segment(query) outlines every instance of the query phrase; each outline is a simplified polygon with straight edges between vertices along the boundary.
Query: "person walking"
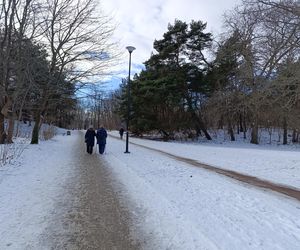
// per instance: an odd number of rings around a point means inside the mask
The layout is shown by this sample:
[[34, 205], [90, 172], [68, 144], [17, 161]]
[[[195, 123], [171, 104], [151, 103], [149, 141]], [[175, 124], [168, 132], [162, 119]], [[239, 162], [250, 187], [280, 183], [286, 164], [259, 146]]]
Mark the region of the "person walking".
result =
[[96, 134], [94, 129], [93, 126], [90, 126], [88, 130], [86, 132], [85, 137], [85, 141], [87, 148], [87, 153], [92, 154], [93, 152], [93, 147], [95, 143], [95, 138]]
[[122, 126], [119, 131], [120, 136], [121, 140], [123, 139], [124, 129]]
[[96, 136], [97, 139], [97, 143], [99, 147], [99, 153], [102, 154], [104, 153], [106, 144], [107, 132], [102, 125], [97, 131]]

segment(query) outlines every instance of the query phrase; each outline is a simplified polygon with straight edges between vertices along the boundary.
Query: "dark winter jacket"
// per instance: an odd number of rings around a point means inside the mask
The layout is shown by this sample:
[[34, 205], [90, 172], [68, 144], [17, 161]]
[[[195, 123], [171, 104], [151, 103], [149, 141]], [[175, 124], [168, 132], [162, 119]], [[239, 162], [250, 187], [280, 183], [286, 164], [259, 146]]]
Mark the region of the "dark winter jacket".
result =
[[93, 146], [94, 146], [96, 133], [95, 132], [93, 128], [89, 128], [86, 132], [85, 137], [85, 142], [88, 144], [86, 145]]
[[104, 145], [102, 144], [106, 144], [107, 133], [105, 129], [102, 126], [101, 128], [97, 130], [96, 136], [97, 140], [97, 144]]
[[122, 137], [123, 136], [124, 130], [123, 128], [120, 128], [119, 133]]

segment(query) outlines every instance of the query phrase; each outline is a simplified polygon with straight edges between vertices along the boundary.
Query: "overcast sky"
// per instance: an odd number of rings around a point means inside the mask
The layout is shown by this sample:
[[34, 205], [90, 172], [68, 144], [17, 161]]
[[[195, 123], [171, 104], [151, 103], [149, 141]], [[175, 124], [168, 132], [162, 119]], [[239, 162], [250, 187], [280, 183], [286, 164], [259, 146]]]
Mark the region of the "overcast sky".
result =
[[115, 33], [115, 38], [120, 41], [120, 48], [124, 47], [124, 64], [123, 74], [128, 71], [126, 61], [128, 66], [128, 53], [125, 48], [128, 44], [137, 48], [132, 54], [132, 73], [139, 72], [143, 62], [149, 58], [153, 49], [153, 43], [155, 39], [161, 39], [163, 34], [167, 31], [167, 27], [168, 23], [173, 24], [175, 19], [179, 19], [188, 23], [192, 20], [200, 20], [207, 23], [207, 32], [211, 32], [215, 35], [221, 31], [222, 23], [222, 16], [225, 11], [231, 9], [242, 0], [99, 0], [102, 8], [106, 14], [113, 16], [114, 20], [117, 25]]

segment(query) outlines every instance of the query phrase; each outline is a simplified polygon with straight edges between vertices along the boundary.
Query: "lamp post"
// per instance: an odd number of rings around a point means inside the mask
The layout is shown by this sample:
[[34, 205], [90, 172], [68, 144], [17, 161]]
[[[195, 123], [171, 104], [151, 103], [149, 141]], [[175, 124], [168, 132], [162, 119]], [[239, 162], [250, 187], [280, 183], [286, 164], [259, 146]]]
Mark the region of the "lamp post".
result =
[[130, 80], [131, 62], [131, 55], [132, 53], [135, 49], [135, 47], [131, 46], [127, 46], [126, 49], [128, 50], [129, 54], [129, 72], [127, 88], [127, 112], [126, 129], [126, 149], [124, 153], [131, 153], [128, 151], [129, 135], [129, 131], [128, 133], [129, 127], [130, 109]]

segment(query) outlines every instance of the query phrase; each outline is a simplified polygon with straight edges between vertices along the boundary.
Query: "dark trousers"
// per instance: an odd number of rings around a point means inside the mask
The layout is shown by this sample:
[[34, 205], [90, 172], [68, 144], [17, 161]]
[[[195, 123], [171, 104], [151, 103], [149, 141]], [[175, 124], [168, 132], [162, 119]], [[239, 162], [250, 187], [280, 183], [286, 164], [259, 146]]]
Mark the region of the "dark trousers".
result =
[[104, 153], [105, 149], [105, 144], [99, 144], [99, 153], [102, 154]]
[[87, 143], [87, 153], [92, 154], [93, 152], [93, 146], [92, 145], [88, 145]]

